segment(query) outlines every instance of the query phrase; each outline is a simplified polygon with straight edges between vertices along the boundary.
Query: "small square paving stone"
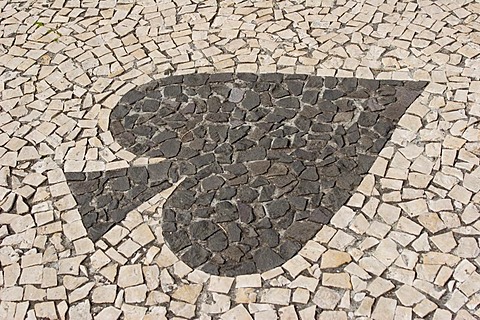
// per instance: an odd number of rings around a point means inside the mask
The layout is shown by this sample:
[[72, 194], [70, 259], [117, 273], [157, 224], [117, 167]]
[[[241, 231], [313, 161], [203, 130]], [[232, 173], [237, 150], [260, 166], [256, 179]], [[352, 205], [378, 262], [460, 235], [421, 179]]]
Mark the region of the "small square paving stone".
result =
[[142, 224], [136, 228], [131, 232], [130, 237], [136, 242], [142, 246], [144, 246], [155, 239], [155, 237], [150, 228], [146, 224]]
[[448, 194], [448, 196], [455, 200], [456, 200], [466, 205], [469, 203], [472, 196], [472, 192], [461, 186], [457, 185], [455, 185]]
[[63, 230], [68, 239], [72, 240], [71, 241], [87, 235], [87, 234], [83, 225], [81, 221], [80, 220], [69, 223], [63, 225]]
[[351, 289], [352, 287], [350, 280], [350, 277], [348, 273], [328, 273], [324, 272], [322, 275], [322, 285], [329, 287], [334, 287], [338, 288]]
[[90, 292], [94, 285], [94, 282], [89, 282], [84, 285], [76, 289], [72, 292], [69, 295], [69, 303], [73, 303], [80, 300], [85, 298]]
[[184, 302], [172, 301], [170, 304], [170, 311], [174, 314], [178, 316], [186, 318], [190, 318], [194, 317], [196, 308], [196, 306], [191, 304], [188, 304]]
[[108, 264], [111, 260], [101, 249], [98, 250], [90, 256], [91, 266], [93, 269], [97, 270]]
[[209, 291], [213, 291], [223, 293], [228, 293], [234, 281], [234, 278], [224, 277], [211, 276], [210, 279], [209, 285], [208, 287]]
[[392, 282], [379, 277], [370, 283], [370, 284], [367, 289], [370, 293], [370, 295], [374, 297], [378, 297], [391, 290], [395, 287], [393, 283]]
[[241, 275], [236, 277], [236, 282], [235, 287], [238, 288], [251, 287], [249, 288], [261, 287], [262, 283], [261, 276], [258, 274], [255, 274], [251, 275]]
[[303, 257], [313, 262], [315, 262], [319, 260], [322, 255], [326, 250], [326, 248], [322, 246], [322, 245], [315, 241], [309, 240], [306, 244], [300, 251], [299, 254]]
[[78, 275], [80, 266], [80, 263], [87, 257], [84, 255], [83, 255], [75, 257], [62, 259], [61, 258], [58, 262], [59, 267], [58, 268], [58, 274], [63, 274]]
[[147, 286], [143, 284], [135, 286], [131, 286], [125, 289], [125, 302], [128, 303], [139, 303], [143, 301], [145, 301], [147, 293]]
[[286, 262], [282, 267], [289, 272], [292, 277], [296, 277], [299, 274], [304, 270], [310, 267], [311, 265], [309, 262], [302, 257], [297, 255], [291, 259]]
[[194, 284], [190, 285], [184, 285], [175, 290], [172, 296], [175, 299], [179, 300], [184, 301], [191, 304], [195, 304], [202, 290], [203, 286], [199, 284]]
[[136, 265], [131, 265], [121, 266], [119, 271], [118, 278], [118, 286], [125, 288], [137, 285], [143, 283], [143, 276], [142, 269], [140, 264], [134, 264]]
[[322, 254], [320, 267], [321, 269], [325, 269], [336, 268], [344, 264], [349, 263], [352, 259], [351, 257], [348, 253], [336, 250], [328, 250]]
[[394, 319], [395, 311], [397, 305], [397, 301], [390, 299], [382, 297], [380, 297], [374, 310], [373, 311], [372, 315], [372, 319], [380, 320], [381, 319], [387, 319], [392, 320]]
[[75, 305], [71, 305], [68, 311], [68, 315], [70, 319], [91, 319], [91, 306], [89, 300], [85, 300]]
[[116, 245], [125, 237], [129, 234], [129, 230], [120, 226], [114, 226], [109, 232], [104, 235], [104, 239], [106, 239], [112, 246]]
[[337, 293], [337, 291], [324, 287], [320, 287], [315, 294], [315, 295], [312, 301], [319, 307], [323, 309], [330, 310], [334, 310], [337, 305], [340, 302], [341, 298], [340, 294]]
[[315, 292], [315, 288], [316, 289], [319, 282], [319, 280], [315, 278], [303, 276], [302, 274], [298, 277], [289, 284], [290, 289], [291, 288], [297, 288], [299, 287], [307, 289], [311, 292]]
[[474, 258], [478, 257], [480, 253], [480, 249], [476, 238], [467, 237], [463, 237], [458, 240], [458, 245], [455, 251], [455, 255], [462, 258]]
[[127, 240], [121, 243], [118, 247], [118, 252], [125, 256], [125, 257], [129, 258], [137, 251], [142, 247], [137, 243], [130, 239], [127, 239]]
[[297, 288], [293, 293], [292, 298], [292, 302], [296, 303], [307, 304], [310, 298], [310, 294], [308, 290], [306, 289], [301, 288]]
[[291, 290], [289, 289], [276, 288], [272, 288], [270, 289], [265, 289], [263, 293], [261, 295], [260, 299], [262, 303], [276, 304], [279, 305], [288, 305], [290, 302]]
[[117, 286], [115, 285], [103, 285], [93, 289], [92, 296], [92, 302], [97, 303], [112, 303], [114, 302], [117, 295]]
[[35, 310], [35, 315], [40, 318], [54, 319], [58, 317], [57, 316], [55, 305], [53, 301], [49, 301], [51, 302], [44, 302], [35, 304], [34, 308]]
[[42, 266], [33, 266], [31, 267], [23, 268], [22, 271], [19, 281], [19, 284], [42, 284], [43, 268]]

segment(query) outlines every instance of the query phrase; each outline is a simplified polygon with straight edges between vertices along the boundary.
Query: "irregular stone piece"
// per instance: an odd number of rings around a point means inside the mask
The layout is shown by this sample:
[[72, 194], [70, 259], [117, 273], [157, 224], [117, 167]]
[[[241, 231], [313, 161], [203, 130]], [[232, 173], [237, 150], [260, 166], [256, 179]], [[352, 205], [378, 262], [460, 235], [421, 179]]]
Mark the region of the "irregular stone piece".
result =
[[344, 264], [348, 263], [352, 260], [351, 256], [347, 252], [343, 252], [335, 250], [328, 250], [322, 254], [321, 257], [321, 261], [320, 268], [323, 269], [336, 268]]
[[37, 317], [49, 319], [55, 319], [57, 318], [57, 314], [55, 309], [55, 305], [53, 301], [49, 302], [43, 302], [35, 304], [34, 308], [35, 310], [35, 314]]
[[200, 246], [196, 244], [192, 245], [190, 249], [183, 254], [181, 258], [186, 263], [190, 266], [193, 267], [197, 267], [201, 265], [207, 261], [210, 255], [209, 251]]
[[341, 299], [341, 295], [339, 294], [334, 290], [324, 287], [319, 287], [312, 301], [319, 307], [323, 309], [332, 310], [334, 310], [337, 305], [340, 301]]
[[143, 283], [143, 276], [142, 269], [140, 264], [134, 264], [136, 265], [131, 265], [121, 266], [119, 271], [118, 278], [118, 286], [124, 288], [137, 285]]
[[269, 288], [271, 289], [266, 289], [263, 293], [261, 297], [261, 302], [264, 303], [280, 305], [288, 305], [290, 302], [291, 289], [279, 288]]
[[249, 320], [253, 320], [253, 319], [245, 308], [242, 304], [239, 304], [239, 305], [231, 309], [222, 315], [221, 318], [223, 320], [236, 319]]
[[115, 300], [117, 293], [117, 286], [115, 285], [103, 285], [105, 286], [100, 286], [94, 289], [92, 295], [92, 302], [97, 303], [113, 303]]
[[286, 261], [279, 255], [269, 248], [261, 248], [254, 252], [253, 254], [255, 263], [256, 263], [257, 268], [261, 271], [265, 271], [269, 269], [271, 269], [280, 265]]

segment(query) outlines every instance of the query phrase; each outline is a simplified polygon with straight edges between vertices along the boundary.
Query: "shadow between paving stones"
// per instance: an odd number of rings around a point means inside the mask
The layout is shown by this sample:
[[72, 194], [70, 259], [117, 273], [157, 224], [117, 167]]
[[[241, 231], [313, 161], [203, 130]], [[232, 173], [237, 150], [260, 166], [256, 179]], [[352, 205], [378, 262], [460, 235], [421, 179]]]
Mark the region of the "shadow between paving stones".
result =
[[133, 154], [146, 157], [166, 157], [166, 161], [159, 164], [101, 173], [67, 174], [69, 185], [79, 205], [83, 220], [91, 238], [96, 240], [130, 211], [169, 186], [185, 177], [164, 205], [162, 227], [166, 243], [186, 264], [212, 274], [232, 276], [266, 271], [282, 264], [298, 252], [351, 196], [390, 137], [400, 118], [425, 87], [426, 82], [362, 80], [364, 79], [274, 74], [192, 74], [165, 78], [132, 90], [126, 94], [112, 111], [110, 118], [110, 129], [117, 142]]

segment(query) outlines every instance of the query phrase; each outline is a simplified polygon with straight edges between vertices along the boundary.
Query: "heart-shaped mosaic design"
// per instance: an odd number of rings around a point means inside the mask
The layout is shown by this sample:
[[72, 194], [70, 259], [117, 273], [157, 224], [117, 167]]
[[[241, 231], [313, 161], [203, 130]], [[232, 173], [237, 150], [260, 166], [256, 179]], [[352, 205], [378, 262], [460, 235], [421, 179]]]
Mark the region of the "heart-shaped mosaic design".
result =
[[123, 220], [127, 213], [174, 183], [184, 178], [164, 205], [162, 227], [164, 239], [172, 251], [191, 267], [199, 267], [208, 273], [232, 276], [260, 272], [279, 266], [299, 251], [352, 195], [391, 135], [398, 121], [425, 86], [426, 82], [383, 81], [298, 75], [268, 74], [193, 74], [165, 78], [128, 92], [111, 112], [110, 129], [116, 141], [135, 155], [147, 157], [165, 157], [165, 161], [147, 166], [103, 172], [66, 174], [72, 192], [79, 204], [84, 223], [92, 239], [98, 239], [113, 225]]

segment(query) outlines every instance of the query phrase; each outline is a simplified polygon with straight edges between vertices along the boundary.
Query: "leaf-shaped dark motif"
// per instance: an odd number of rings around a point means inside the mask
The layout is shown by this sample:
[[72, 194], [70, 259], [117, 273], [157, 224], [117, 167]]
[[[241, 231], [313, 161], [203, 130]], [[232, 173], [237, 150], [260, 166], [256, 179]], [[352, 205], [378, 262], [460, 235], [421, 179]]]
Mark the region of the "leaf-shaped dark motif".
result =
[[391, 135], [399, 119], [421, 92], [426, 82], [381, 81], [299, 75], [267, 74], [192, 74], [165, 78], [128, 92], [111, 112], [110, 129], [116, 141], [129, 151], [139, 156], [167, 158], [164, 162], [146, 167], [134, 167], [109, 173], [91, 173], [97, 177], [82, 176], [80, 182], [69, 179], [73, 194], [81, 205], [84, 224], [89, 228], [91, 237], [98, 238], [111, 226], [125, 217], [126, 212], [180, 179], [185, 178], [164, 205], [162, 228], [166, 244], [187, 264], [213, 274], [234, 275], [261, 272], [280, 265], [299, 251], [352, 195]]

